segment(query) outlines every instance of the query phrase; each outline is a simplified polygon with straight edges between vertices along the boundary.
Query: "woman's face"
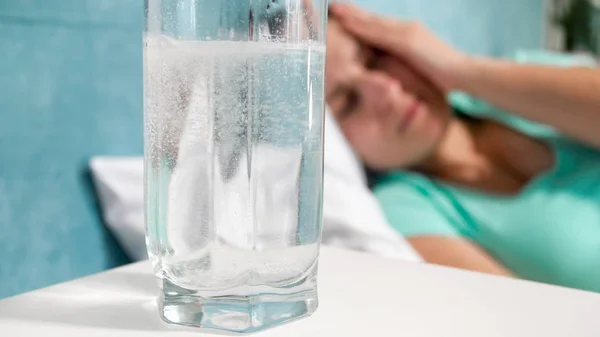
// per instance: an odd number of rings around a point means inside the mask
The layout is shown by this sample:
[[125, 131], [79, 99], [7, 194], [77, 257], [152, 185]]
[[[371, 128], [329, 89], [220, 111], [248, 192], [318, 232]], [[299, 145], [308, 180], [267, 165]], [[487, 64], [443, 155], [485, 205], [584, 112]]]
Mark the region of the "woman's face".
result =
[[387, 56], [376, 57], [345, 32], [335, 19], [331, 19], [328, 26], [326, 72], [326, 95], [328, 104], [344, 133], [354, 149], [368, 167], [382, 171], [402, 168], [419, 164], [430, 155], [443, 136], [451, 115], [443, 93], [428, 81], [398, 60]]

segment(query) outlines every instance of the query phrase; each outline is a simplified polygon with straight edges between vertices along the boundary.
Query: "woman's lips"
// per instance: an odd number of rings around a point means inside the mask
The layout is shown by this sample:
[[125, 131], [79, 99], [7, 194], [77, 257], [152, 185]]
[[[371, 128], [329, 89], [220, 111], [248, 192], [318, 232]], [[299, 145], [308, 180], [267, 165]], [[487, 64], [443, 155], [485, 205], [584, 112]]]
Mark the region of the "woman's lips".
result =
[[400, 131], [406, 131], [409, 127], [413, 121], [417, 114], [421, 106], [421, 104], [419, 100], [415, 99], [408, 107], [405, 112], [405, 114], [400, 123]]

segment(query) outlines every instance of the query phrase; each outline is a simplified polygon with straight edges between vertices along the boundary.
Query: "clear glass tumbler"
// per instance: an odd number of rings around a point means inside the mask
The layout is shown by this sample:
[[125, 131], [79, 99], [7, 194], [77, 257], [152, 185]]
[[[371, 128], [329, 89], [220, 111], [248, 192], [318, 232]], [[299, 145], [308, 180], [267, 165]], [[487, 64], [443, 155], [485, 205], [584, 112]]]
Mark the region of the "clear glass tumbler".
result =
[[159, 300], [161, 317], [170, 323], [235, 332], [252, 332], [310, 315], [317, 307], [317, 269], [322, 219], [324, 76], [327, 0], [145, 0], [144, 65], [145, 182], [147, 245], [155, 273], [162, 281], [162, 294]]

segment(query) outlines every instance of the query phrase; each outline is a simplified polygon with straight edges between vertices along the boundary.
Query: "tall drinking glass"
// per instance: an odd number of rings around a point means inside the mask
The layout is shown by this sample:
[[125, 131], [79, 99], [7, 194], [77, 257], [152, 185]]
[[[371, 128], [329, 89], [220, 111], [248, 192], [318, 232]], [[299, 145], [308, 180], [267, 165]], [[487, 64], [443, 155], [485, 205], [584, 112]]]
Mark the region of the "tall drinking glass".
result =
[[310, 315], [317, 307], [317, 264], [321, 234], [325, 47], [327, 0], [145, 0], [144, 67], [145, 182], [147, 246], [156, 276], [162, 280], [162, 293], [159, 300], [160, 314], [169, 323], [236, 332], [252, 332]]

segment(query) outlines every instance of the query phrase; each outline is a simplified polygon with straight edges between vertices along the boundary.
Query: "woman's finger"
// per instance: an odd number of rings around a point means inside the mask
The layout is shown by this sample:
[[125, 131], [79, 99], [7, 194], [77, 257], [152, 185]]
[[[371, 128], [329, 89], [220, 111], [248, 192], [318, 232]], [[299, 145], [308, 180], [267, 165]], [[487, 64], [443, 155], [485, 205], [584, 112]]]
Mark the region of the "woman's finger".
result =
[[392, 54], [403, 57], [406, 50], [405, 43], [414, 30], [413, 24], [404, 22], [389, 18], [381, 17], [363, 10], [355, 6], [346, 4], [333, 4], [329, 7], [333, 14], [344, 26], [349, 31], [354, 35], [368, 44]]
[[406, 90], [426, 100], [436, 100], [444, 96], [443, 92], [432, 82], [425, 76], [409, 65], [396, 58], [388, 56], [383, 56], [378, 62], [377, 67], [401, 82]]

